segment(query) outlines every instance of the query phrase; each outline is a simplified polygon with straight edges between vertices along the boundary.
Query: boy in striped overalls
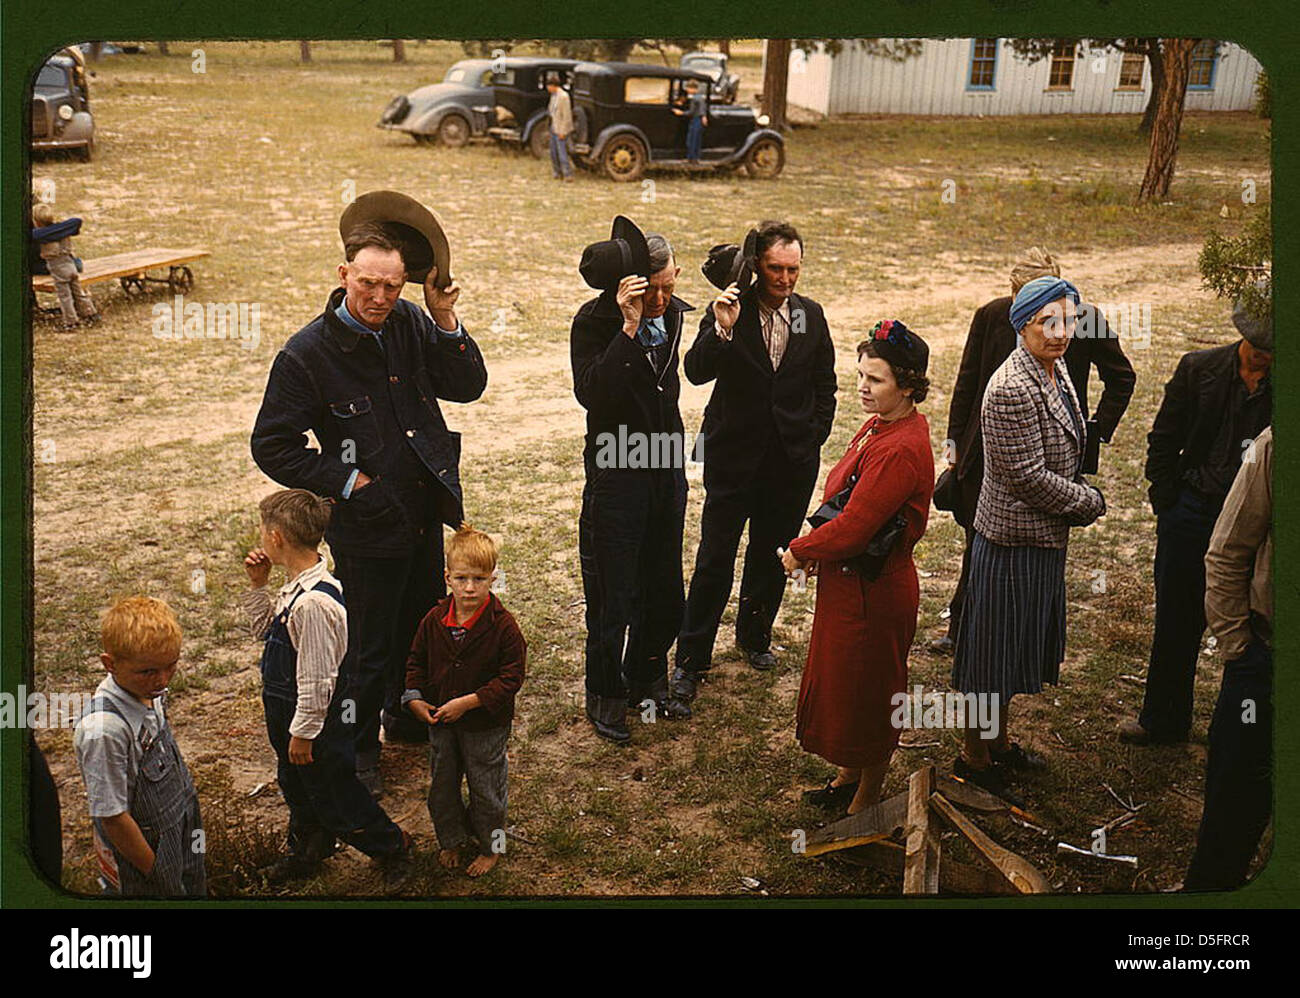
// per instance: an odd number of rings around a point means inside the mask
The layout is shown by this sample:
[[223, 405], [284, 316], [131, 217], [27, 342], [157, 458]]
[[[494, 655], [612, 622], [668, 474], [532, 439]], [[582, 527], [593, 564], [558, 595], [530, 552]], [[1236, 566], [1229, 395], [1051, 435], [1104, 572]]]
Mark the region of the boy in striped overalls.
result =
[[[356, 706], [345, 701], [338, 675], [349, 638], [341, 584], [330, 574], [318, 550], [333, 506], [307, 490], [290, 489], [274, 492], [260, 502], [262, 544], [245, 557], [245, 568], [253, 587], [244, 597], [252, 633], [265, 641], [261, 664], [264, 710], [269, 739], [277, 757], [277, 779], [289, 811], [288, 854], [270, 869], [271, 881], [310, 876], [341, 839], [380, 862], [386, 873], [400, 873], [412, 839], [389, 818], [356, 776], [354, 738]], [[265, 589], [272, 565], [283, 565], [289, 580], [273, 596]]]
[[206, 893], [203, 832], [196, 790], [165, 718], [163, 698], [178, 661], [182, 637], [180, 626], [169, 606], [161, 600], [138, 596], [122, 600], [109, 610], [101, 624], [102, 662], [108, 673], [74, 730], [74, 750], [86, 786], [103, 891], [124, 896], [203, 897]]

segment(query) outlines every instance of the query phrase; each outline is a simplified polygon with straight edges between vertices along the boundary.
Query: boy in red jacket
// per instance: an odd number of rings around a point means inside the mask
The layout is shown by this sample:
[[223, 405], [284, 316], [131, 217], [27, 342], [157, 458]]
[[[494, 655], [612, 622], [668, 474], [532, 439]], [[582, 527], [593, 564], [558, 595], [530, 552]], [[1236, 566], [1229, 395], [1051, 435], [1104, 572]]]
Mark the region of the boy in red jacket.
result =
[[[439, 861], [447, 870], [460, 867], [462, 847], [476, 839], [477, 853], [465, 872], [473, 878], [489, 872], [505, 852], [507, 791], [507, 747], [514, 710], [514, 698], [525, 675], [526, 643], [515, 620], [490, 590], [497, 564], [496, 548], [490, 537], [464, 523], [445, 546], [445, 579], [451, 595], [436, 605], [419, 625], [407, 662], [403, 701], [415, 716], [430, 726], [431, 776], [428, 805], [440, 846]], [[462, 779], [468, 784], [469, 803], [467, 808], [461, 795]]]

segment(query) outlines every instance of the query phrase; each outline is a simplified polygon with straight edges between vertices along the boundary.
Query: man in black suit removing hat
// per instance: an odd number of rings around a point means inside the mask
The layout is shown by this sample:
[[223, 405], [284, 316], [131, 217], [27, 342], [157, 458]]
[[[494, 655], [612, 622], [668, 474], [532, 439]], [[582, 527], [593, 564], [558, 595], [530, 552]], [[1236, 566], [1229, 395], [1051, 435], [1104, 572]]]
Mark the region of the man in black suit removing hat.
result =
[[[487, 383], [483, 357], [455, 315], [460, 289], [450, 276], [450, 250], [437, 218], [415, 200], [393, 191], [363, 194], [346, 209], [339, 224], [346, 257], [324, 311], [288, 340], [274, 361], [251, 439], [252, 457], [265, 473], [285, 487], [306, 489], [336, 501], [326, 534], [347, 605], [348, 649], [339, 678], [354, 709], [343, 716], [355, 718], [356, 770], [372, 793], [379, 795], [380, 716], [387, 739], [425, 741], [428, 729], [400, 706], [405, 662], [417, 625], [443, 594], [442, 523], [458, 528], [464, 516], [458, 469], [460, 435], [447, 429], [436, 400], [470, 402], [480, 397]], [[399, 297], [407, 281], [421, 284], [427, 312]], [[305, 432], [313, 431], [320, 450], [308, 447]]]
[[[731, 590], [736, 554], [746, 520], [750, 529], [736, 621], [736, 643], [754, 668], [771, 669], [777, 662], [770, 649], [771, 628], [784, 593], [785, 576], [777, 551], [798, 535], [819, 470], [820, 450], [832, 427], [836, 387], [834, 345], [820, 304], [794, 292], [803, 260], [803, 241], [793, 225], [769, 220], [750, 233], [744, 247], [715, 247], [704, 273], [724, 289], [703, 318], [697, 338], [683, 361], [686, 375], [694, 385], [717, 379], [706, 409], [698, 445], [703, 462], [706, 493], [699, 548], [678, 644], [672, 691], [677, 702], [690, 702], [702, 674], [710, 667], [716, 633]], [[731, 251], [731, 267], [720, 266]]]
[[681, 559], [686, 493], [684, 432], [679, 410], [678, 350], [684, 313], [692, 307], [672, 294], [679, 269], [667, 240], [658, 234], [644, 235], [629, 219], [617, 217], [610, 238], [586, 247], [579, 270], [586, 281], [602, 293], [579, 308], [571, 328], [571, 356], [575, 397], [586, 410], [585, 481], [579, 527], [580, 561], [586, 604], [586, 712], [599, 736], [622, 744], [630, 738], [625, 716], [630, 706], [645, 719], [675, 712], [668, 696], [667, 656], [680, 622], [684, 598]]

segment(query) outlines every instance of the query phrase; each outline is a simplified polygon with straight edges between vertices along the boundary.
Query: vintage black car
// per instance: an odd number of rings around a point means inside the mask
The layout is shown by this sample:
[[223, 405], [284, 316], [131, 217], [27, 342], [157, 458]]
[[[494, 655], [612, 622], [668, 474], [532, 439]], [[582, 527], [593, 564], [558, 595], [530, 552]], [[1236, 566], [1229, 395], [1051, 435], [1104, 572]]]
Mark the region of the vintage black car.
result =
[[554, 71], [560, 75], [562, 85], [568, 90], [577, 59], [507, 57], [497, 61], [492, 78], [496, 123], [488, 129], [488, 134], [502, 143], [527, 148], [536, 157], [546, 157], [549, 145], [549, 117], [547, 111], [550, 95], [546, 87], [547, 74]]
[[738, 96], [740, 77], [733, 73], [728, 72], [728, 55], [719, 52], [693, 51], [684, 54], [680, 60], [679, 67], [708, 75], [713, 79], [715, 98], [724, 103], [734, 103]]
[[[580, 62], [574, 69], [572, 88], [575, 123], [573, 150], [580, 164], [601, 171], [616, 181], [635, 181], [652, 165], [714, 170], [745, 168], [751, 177], [776, 177], [784, 167], [784, 138], [748, 107], [717, 103], [712, 94], [713, 79], [704, 74], [677, 68], [641, 64]], [[708, 102], [708, 123], [704, 131], [700, 164], [689, 164], [686, 158], [687, 119], [673, 112], [686, 104], [685, 82], [694, 78]]]
[[466, 59], [454, 63], [447, 71], [442, 82], [421, 87], [404, 96], [395, 97], [383, 111], [378, 127], [405, 132], [413, 136], [417, 142], [442, 144], [451, 147], [462, 147], [473, 137], [485, 136], [492, 117], [494, 98], [492, 87], [493, 61], [489, 59]]
[[38, 71], [32, 90], [32, 149], [74, 150], [83, 161], [92, 159], [94, 145], [94, 121], [90, 110], [86, 72], [83, 62], [71, 55], [58, 54], [51, 57]]

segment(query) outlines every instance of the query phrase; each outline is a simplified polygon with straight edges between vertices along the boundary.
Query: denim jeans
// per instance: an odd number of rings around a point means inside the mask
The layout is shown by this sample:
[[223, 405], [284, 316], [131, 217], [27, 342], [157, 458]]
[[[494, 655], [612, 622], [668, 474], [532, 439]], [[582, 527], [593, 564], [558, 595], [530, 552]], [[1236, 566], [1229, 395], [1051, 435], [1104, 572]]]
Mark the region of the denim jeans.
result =
[[696, 162], [700, 160], [704, 126], [702, 117], [696, 116], [689, 120], [686, 139], [687, 151], [687, 157], [689, 161]]
[[550, 155], [554, 177], [573, 176], [573, 169], [570, 159], [568, 145], [568, 137], [560, 138], [552, 132], [549, 137]]

